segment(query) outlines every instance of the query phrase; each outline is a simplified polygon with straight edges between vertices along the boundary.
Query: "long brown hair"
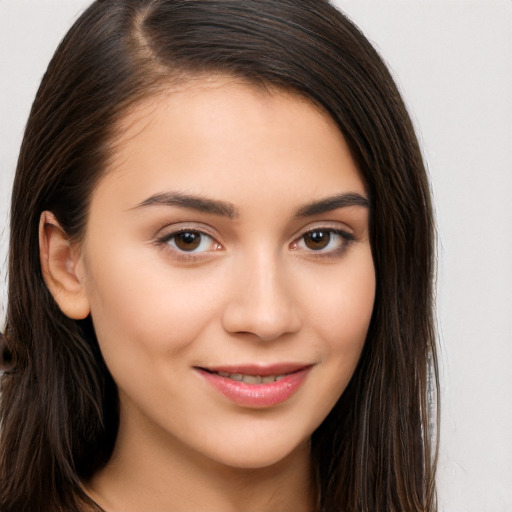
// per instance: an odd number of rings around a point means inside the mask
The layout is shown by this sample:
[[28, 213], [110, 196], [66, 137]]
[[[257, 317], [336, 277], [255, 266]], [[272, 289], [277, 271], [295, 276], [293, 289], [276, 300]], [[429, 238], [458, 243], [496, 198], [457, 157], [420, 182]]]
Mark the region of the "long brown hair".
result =
[[371, 241], [377, 281], [374, 311], [360, 363], [345, 393], [312, 437], [312, 455], [318, 478], [320, 511], [384, 511], [431, 512], [436, 509], [434, 480], [436, 455], [437, 369], [432, 313], [434, 259], [434, 232], [428, 182], [418, 144], [407, 111], [386, 66], [362, 33], [326, 0], [98, 0], [80, 17], [57, 49], [34, 101], [21, 150], [12, 194], [6, 339], [13, 367], [2, 376], [0, 459], [0, 508], [1, 512], [99, 510], [84, 493], [80, 485], [108, 461], [116, 438], [118, 419], [117, 389], [102, 359], [90, 320], [74, 321], [62, 314], [43, 282], [39, 261], [38, 224], [42, 210], [51, 210], [70, 237], [80, 239], [86, 223], [89, 199], [111, 153], [120, 120], [134, 104], [178, 81], [210, 73], [223, 73], [243, 78], [255, 84], [288, 90], [314, 101], [331, 115], [346, 139], [366, 185], [371, 201]]

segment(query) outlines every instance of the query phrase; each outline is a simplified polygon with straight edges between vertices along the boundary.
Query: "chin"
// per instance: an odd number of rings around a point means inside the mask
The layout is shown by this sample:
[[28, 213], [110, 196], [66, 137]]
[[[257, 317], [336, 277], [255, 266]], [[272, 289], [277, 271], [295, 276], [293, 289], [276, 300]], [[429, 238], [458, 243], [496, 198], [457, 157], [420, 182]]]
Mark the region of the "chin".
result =
[[289, 438], [287, 443], [283, 442], [279, 443], [278, 440], [271, 440], [264, 442], [257, 440], [246, 443], [231, 443], [230, 448], [222, 452], [215, 455], [212, 454], [212, 459], [221, 464], [232, 468], [244, 470], [258, 470], [281, 465], [300, 457], [310, 458], [310, 446], [309, 439], [303, 440], [298, 445], [290, 445]]

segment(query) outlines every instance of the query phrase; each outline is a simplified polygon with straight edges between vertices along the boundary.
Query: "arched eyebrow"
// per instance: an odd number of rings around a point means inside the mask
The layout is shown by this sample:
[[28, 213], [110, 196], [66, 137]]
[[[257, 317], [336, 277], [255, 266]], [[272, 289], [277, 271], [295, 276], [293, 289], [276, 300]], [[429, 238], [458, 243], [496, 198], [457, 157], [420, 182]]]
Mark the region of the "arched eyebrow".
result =
[[[175, 206], [226, 217], [232, 219], [237, 219], [240, 215], [238, 209], [231, 203], [195, 195], [191, 195], [178, 192], [166, 192], [154, 194], [135, 206], [135, 209], [153, 206]], [[369, 208], [369, 200], [357, 193], [344, 193], [325, 198], [320, 200], [309, 203], [299, 208], [296, 212], [295, 217], [306, 217], [325, 213], [336, 209], [353, 206], [358, 206]]]
[[340, 208], [355, 206], [359, 206], [369, 208], [370, 206], [369, 200], [357, 193], [344, 193], [325, 198], [321, 200], [312, 202], [301, 207], [296, 213], [296, 217], [305, 217], [325, 213]]
[[201, 196], [185, 194], [178, 192], [166, 192], [152, 195], [134, 207], [139, 208], [151, 206], [175, 206], [183, 208], [192, 209], [202, 212], [209, 213], [234, 219], [239, 217], [239, 212], [231, 203], [202, 197]]

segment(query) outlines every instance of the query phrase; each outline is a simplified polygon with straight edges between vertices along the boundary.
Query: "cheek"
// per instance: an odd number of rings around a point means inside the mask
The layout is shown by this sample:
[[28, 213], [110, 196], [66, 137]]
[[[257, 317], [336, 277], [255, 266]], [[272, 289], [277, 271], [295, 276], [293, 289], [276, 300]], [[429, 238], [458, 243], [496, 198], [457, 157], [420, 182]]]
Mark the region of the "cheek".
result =
[[373, 311], [375, 292], [375, 273], [370, 251], [364, 254], [358, 254], [358, 258], [339, 272], [331, 281], [323, 281], [330, 283], [321, 294], [318, 290], [315, 311], [314, 324], [317, 330], [317, 339], [322, 340], [323, 344], [319, 349], [322, 359], [322, 375], [321, 394], [324, 398], [321, 420], [325, 417], [338, 400], [348, 384], [357, 366], [366, 338], [369, 325]]
[[321, 332], [321, 338], [328, 341], [327, 345], [330, 351], [339, 351], [347, 355], [357, 352], [358, 357], [364, 343], [372, 314], [375, 295], [375, 275], [371, 253], [364, 254], [353, 264], [342, 269], [339, 275], [323, 281], [329, 285], [316, 292], [315, 309], [316, 326]]
[[353, 273], [347, 278], [341, 280], [339, 289], [331, 291], [331, 299], [328, 303], [322, 336], [325, 341], [324, 352], [325, 387], [322, 394], [325, 398], [322, 421], [334, 406], [344, 392], [352, 377], [359, 361], [365, 342], [373, 310], [375, 291], [375, 277], [372, 265], [367, 272]]
[[157, 364], [164, 356], [175, 355], [192, 343], [216, 314], [215, 303], [208, 291], [216, 288], [208, 285], [209, 279], [216, 279], [212, 275], [206, 280], [194, 274], [180, 272], [163, 263], [158, 257], [151, 261], [140, 259], [135, 255], [129, 256], [110, 259], [121, 263], [110, 265], [104, 259], [102, 264], [90, 269], [88, 285], [88, 293], [91, 305], [91, 314], [100, 346], [106, 360], [123, 358], [123, 354], [133, 360], [148, 359]]

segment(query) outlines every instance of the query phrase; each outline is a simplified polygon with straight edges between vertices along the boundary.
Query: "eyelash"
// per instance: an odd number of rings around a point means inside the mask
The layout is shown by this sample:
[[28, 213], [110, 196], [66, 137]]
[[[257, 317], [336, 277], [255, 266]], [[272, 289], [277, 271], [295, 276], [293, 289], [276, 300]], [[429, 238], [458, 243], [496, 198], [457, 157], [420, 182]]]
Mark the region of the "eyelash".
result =
[[[205, 230], [194, 228], [188, 228], [184, 227], [172, 232], [168, 233], [157, 239], [157, 245], [161, 246], [173, 252], [179, 258], [187, 260], [198, 259], [206, 252], [212, 252], [212, 251], [202, 251], [196, 252], [195, 250], [191, 251], [183, 250], [176, 246], [176, 239], [179, 235], [190, 234], [200, 236], [199, 246], [203, 243], [205, 237], [212, 241], [209, 243], [215, 244], [216, 247], [213, 252], [219, 250], [221, 246], [221, 244], [217, 242], [213, 236]], [[174, 247], [170, 244], [174, 241]]]
[[327, 244], [331, 244], [333, 235], [341, 238], [338, 241], [339, 246], [333, 249], [330, 249], [326, 251], [321, 248], [317, 250], [310, 248], [305, 249], [312, 257], [321, 258], [336, 258], [341, 256], [355, 239], [354, 235], [338, 228], [329, 227], [317, 226], [306, 231], [297, 239], [291, 244], [293, 250], [297, 250], [297, 246], [302, 243], [305, 244], [305, 240], [307, 236], [312, 236], [316, 233], [328, 234], [329, 236]]
[[[196, 260], [207, 253], [214, 252], [220, 250], [222, 246], [213, 236], [205, 230], [197, 228], [188, 228], [184, 227], [172, 232], [166, 234], [156, 240], [157, 245], [162, 246], [166, 249], [170, 250], [178, 257], [185, 260]], [[317, 250], [306, 247], [304, 250], [309, 253], [312, 257], [319, 258], [335, 258], [341, 256], [355, 239], [354, 235], [345, 231], [331, 227], [325, 227], [320, 226], [309, 229], [303, 233], [296, 239], [289, 246], [292, 251], [300, 250], [299, 244], [305, 244], [305, 238], [316, 233], [329, 234], [328, 244], [332, 243], [332, 235], [338, 236], [342, 239], [339, 242], [340, 246], [326, 251], [321, 248]], [[209, 243], [215, 245], [213, 251], [208, 250], [196, 251], [197, 247], [191, 251], [187, 251], [179, 248], [176, 244], [176, 238], [182, 234], [200, 235], [199, 248], [204, 241], [204, 237], [211, 239]]]

